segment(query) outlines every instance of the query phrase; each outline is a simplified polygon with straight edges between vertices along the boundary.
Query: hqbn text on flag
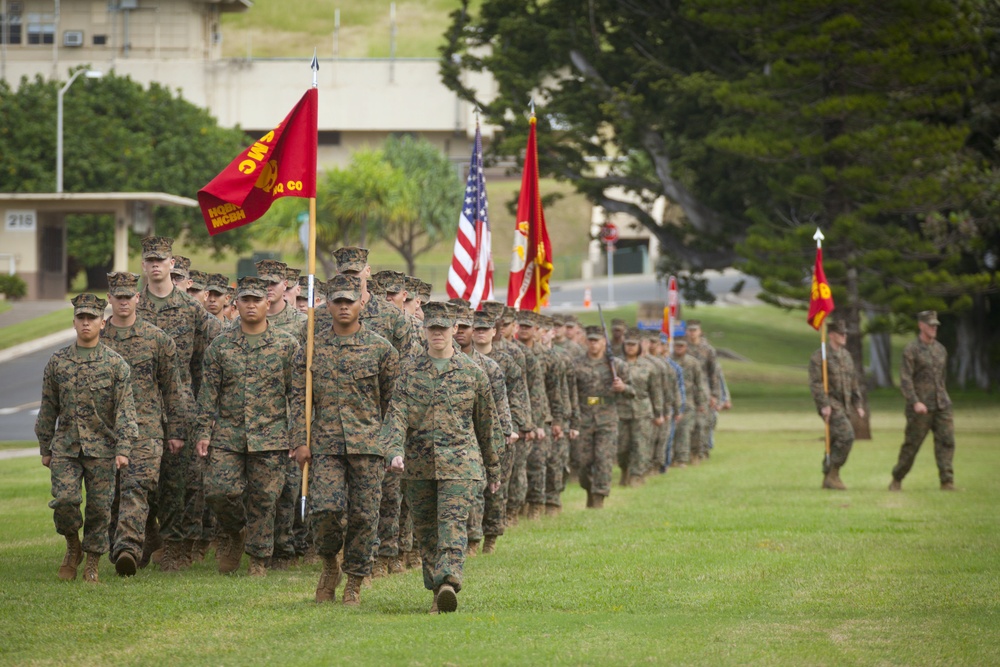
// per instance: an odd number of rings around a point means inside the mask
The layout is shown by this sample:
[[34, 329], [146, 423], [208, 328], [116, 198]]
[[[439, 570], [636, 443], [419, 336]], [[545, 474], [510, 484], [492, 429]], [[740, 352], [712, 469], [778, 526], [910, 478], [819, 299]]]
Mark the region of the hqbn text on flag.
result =
[[246, 212], [240, 207], [230, 203], [227, 203], [220, 206], [210, 208], [208, 212], [210, 217], [212, 228], [218, 228], [234, 222], [242, 220], [246, 218]]

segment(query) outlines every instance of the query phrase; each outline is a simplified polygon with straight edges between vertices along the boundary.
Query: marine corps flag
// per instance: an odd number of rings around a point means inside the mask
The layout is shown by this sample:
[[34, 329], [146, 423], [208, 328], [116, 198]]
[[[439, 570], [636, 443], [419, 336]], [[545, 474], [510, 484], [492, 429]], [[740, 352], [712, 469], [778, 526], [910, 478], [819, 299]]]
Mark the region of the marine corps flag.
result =
[[516, 220], [508, 288], [507, 305], [516, 309], [537, 311], [549, 301], [549, 281], [552, 271], [552, 252], [540, 198], [536, 135], [536, 118], [532, 112]]
[[814, 329], [819, 330], [827, 316], [834, 311], [834, 303], [831, 290], [824, 273], [822, 263], [821, 232], [817, 229], [817, 252], [813, 278], [811, 288], [811, 293], [807, 321]]
[[276, 198], [288, 196], [311, 198], [315, 197], [318, 134], [317, 129], [317, 88], [308, 90], [284, 120], [276, 127], [251, 145], [198, 193], [198, 199], [210, 236], [250, 223], [264, 215]]

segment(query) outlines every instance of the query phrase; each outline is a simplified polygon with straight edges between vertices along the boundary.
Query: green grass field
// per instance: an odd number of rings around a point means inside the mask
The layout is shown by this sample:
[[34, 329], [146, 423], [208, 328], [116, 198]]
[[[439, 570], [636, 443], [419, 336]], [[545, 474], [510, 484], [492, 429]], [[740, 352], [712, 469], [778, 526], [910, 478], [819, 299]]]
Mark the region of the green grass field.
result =
[[73, 324], [73, 313], [67, 300], [67, 309], [50, 313], [18, 324], [0, 327], [0, 350], [33, 340], [60, 331], [72, 328]]
[[[146, 665], [170, 655], [171, 664], [328, 664], [338, 660], [358, 665], [620, 665], [653, 664], [732, 665], [1000, 665], [1000, 523], [997, 519], [1000, 403], [995, 395], [956, 392], [956, 493], [940, 493], [929, 442], [899, 495], [886, 491], [904, 427], [899, 392], [879, 391], [871, 394], [873, 440], [857, 442], [842, 475], [849, 492], [821, 492], [822, 429], [806, 389], [804, 359], [817, 343], [799, 316], [763, 306], [758, 309], [698, 308], [709, 334], [753, 361], [724, 361], [734, 400], [734, 410], [721, 415], [713, 456], [705, 466], [672, 471], [637, 489], [615, 487], [603, 512], [586, 511], [581, 489], [567, 489], [563, 515], [514, 527], [499, 541], [497, 553], [469, 560], [458, 614], [428, 617], [429, 598], [416, 571], [375, 582], [358, 611], [312, 602], [319, 566], [270, 573], [264, 581], [216, 574], [212, 559], [181, 575], [164, 575], [152, 568], [122, 581], [105, 560], [99, 586], [60, 582], [55, 575], [64, 549], [48, 510], [48, 476], [35, 457], [0, 462], [0, 664]], [[608, 316], [635, 314], [625, 307]], [[749, 326], [761, 322], [759, 337]]]

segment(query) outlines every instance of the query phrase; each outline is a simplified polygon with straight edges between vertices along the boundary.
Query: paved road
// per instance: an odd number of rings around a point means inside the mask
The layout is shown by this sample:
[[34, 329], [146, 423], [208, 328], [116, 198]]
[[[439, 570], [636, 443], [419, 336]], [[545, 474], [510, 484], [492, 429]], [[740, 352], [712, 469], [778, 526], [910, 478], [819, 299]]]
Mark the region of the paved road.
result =
[[[647, 301], [665, 301], [667, 294], [666, 286], [651, 276], [621, 276], [614, 279], [613, 288], [613, 299], [609, 298], [608, 282], [606, 277], [598, 277], [590, 281], [569, 281], [553, 284], [550, 305], [559, 308], [583, 308], [585, 289], [591, 288], [591, 300], [593, 304], [607, 304], [612, 301], [619, 304]], [[708, 289], [719, 299], [719, 303], [746, 304], [755, 302], [760, 290], [759, 280], [733, 270], [721, 272], [705, 272], [704, 277], [708, 279]], [[732, 294], [732, 289], [741, 281], [745, 282], [738, 296]]]
[[56, 350], [65, 346], [64, 342], [0, 364], [0, 440], [35, 440], [34, 425], [41, 394], [41, 378], [47, 361]]

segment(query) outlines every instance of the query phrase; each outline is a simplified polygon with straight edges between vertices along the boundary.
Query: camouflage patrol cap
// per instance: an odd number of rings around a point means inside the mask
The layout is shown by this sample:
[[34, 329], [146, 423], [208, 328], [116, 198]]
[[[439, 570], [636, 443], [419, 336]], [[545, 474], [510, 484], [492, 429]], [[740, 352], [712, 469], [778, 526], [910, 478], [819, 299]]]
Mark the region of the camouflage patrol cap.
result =
[[932, 310], [926, 310], [917, 314], [918, 321], [931, 326], [939, 326], [940, 322], [937, 317], [936, 311]]
[[516, 313], [516, 319], [518, 324], [522, 327], [534, 327], [536, 323], [533, 310], [518, 310]]
[[630, 327], [626, 329], [624, 337], [624, 341], [627, 343], [637, 343], [641, 340], [642, 336], [642, 331], [636, 327]]
[[82, 293], [75, 297], [71, 301], [74, 308], [74, 316], [86, 314], [99, 318], [103, 317], [107, 302], [93, 294], [89, 293]]
[[565, 316], [565, 322], [566, 326], [581, 326], [579, 320], [574, 314], [569, 314]]
[[475, 311], [473, 318], [473, 327], [476, 329], [485, 329], [494, 328], [496, 325], [496, 318], [492, 317], [491, 314], [483, 310]]
[[553, 325], [552, 317], [549, 315], [540, 313], [536, 313], [535, 318], [536, 326], [540, 328], [551, 329]]
[[697, 319], [692, 319], [686, 321], [687, 330], [692, 331], [701, 331], [702, 327], [701, 321]]
[[432, 290], [432, 284], [421, 280], [419, 282], [419, 287], [417, 293], [422, 302], [426, 302], [430, 299]]
[[368, 263], [368, 255], [369, 251], [367, 248], [353, 247], [341, 247], [334, 251], [333, 255], [337, 263], [338, 272], [356, 271], [359, 272], [364, 270]]
[[173, 239], [169, 237], [146, 237], [141, 240], [142, 246], [142, 259], [147, 259], [151, 258], [160, 259], [166, 259], [172, 257], [172, 247]]
[[170, 271], [171, 275], [178, 275], [187, 280], [190, 276], [190, 269], [191, 261], [189, 258], [178, 255], [173, 257], [175, 261], [174, 266]]
[[208, 276], [205, 288], [208, 291], [220, 294], [230, 294], [230, 289], [228, 276], [220, 273], [214, 273], [209, 275]]
[[595, 325], [589, 325], [584, 328], [587, 340], [592, 340], [601, 339], [605, 338], [603, 330], [601, 326]]
[[246, 276], [238, 280], [236, 297], [238, 299], [244, 296], [251, 296], [261, 298], [266, 298], [269, 281], [263, 278], [255, 276]]
[[193, 289], [199, 291], [203, 291], [207, 285], [209, 274], [199, 270], [190, 270], [190, 278], [192, 283], [189, 289]]
[[503, 324], [506, 325], [513, 323], [516, 319], [517, 315], [517, 311], [511, 307], [505, 305], [503, 313], [500, 319], [501, 319]]
[[[308, 275], [300, 275], [297, 280], [298, 285], [302, 290], [304, 294], [308, 289]], [[321, 281], [315, 280], [314, 285], [318, 290], [317, 284]]]
[[437, 301], [430, 301], [422, 305], [422, 309], [424, 314], [424, 328], [435, 327], [452, 327], [455, 323], [455, 318], [448, 303]]
[[421, 281], [416, 277], [408, 275], [404, 277], [404, 288], [407, 293], [406, 302], [410, 301], [418, 297], [418, 291], [420, 288]]
[[457, 298], [453, 298], [448, 301], [458, 325], [473, 326], [474, 312], [471, 307], [471, 303], [465, 299]]
[[138, 274], [127, 272], [115, 272], [107, 274], [109, 288], [109, 292], [112, 296], [129, 298], [138, 293], [138, 284], [140, 277]]
[[563, 314], [559, 313], [554, 313], [556, 314], [551, 315], [552, 326], [557, 327], [565, 326], [567, 317]]
[[329, 281], [324, 286], [324, 293], [328, 301], [332, 302], [339, 299], [345, 299], [354, 302], [358, 301], [361, 297], [361, 278], [355, 275], [341, 274], [337, 274]]
[[685, 346], [689, 343], [688, 342], [686, 335], [676, 335], [672, 338], [675, 345], [682, 344]]
[[627, 328], [627, 325], [624, 319], [618, 318], [614, 318], [611, 322], [611, 328]]
[[847, 335], [847, 329], [846, 322], [841, 319], [830, 318], [826, 320], [827, 326], [827, 331], [830, 333], [835, 333], [843, 335]]
[[259, 260], [255, 265], [257, 270], [257, 277], [269, 283], [280, 283], [286, 281], [287, 264], [278, 260], [270, 259]]
[[484, 301], [480, 303], [479, 309], [484, 312], [495, 321], [499, 320], [503, 317], [506, 307], [503, 303], [496, 301]]
[[397, 294], [403, 290], [406, 276], [402, 272], [391, 270], [383, 270], [373, 276], [374, 280], [384, 289], [387, 294]]
[[296, 285], [301, 274], [301, 270], [297, 268], [287, 267], [286, 266], [285, 277], [288, 282], [289, 286]]

